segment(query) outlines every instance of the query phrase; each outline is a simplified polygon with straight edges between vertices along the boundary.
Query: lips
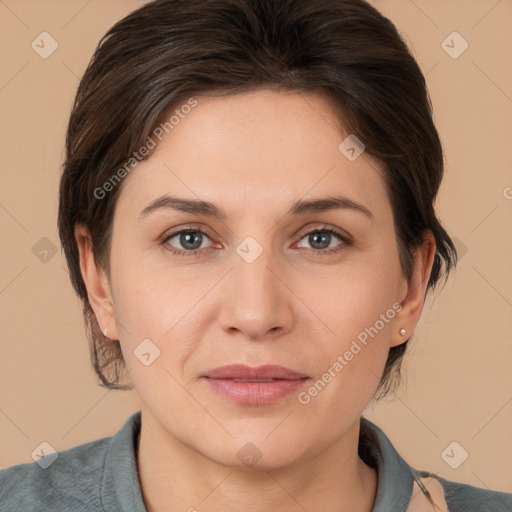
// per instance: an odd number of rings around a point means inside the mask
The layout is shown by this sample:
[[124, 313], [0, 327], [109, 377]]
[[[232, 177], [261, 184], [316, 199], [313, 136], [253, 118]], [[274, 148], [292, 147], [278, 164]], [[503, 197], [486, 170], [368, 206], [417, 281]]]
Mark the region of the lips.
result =
[[215, 379], [231, 379], [235, 381], [246, 382], [269, 382], [273, 380], [300, 380], [308, 378], [308, 376], [285, 367], [277, 365], [267, 365], [256, 367], [250, 367], [246, 365], [227, 365], [207, 371], [200, 376]]
[[275, 403], [284, 398], [298, 392], [311, 379], [306, 375], [282, 366], [268, 365], [257, 367], [251, 367], [244, 365], [228, 365], [208, 371], [201, 376], [203, 381], [209, 388], [222, 397], [238, 404], [260, 406]]

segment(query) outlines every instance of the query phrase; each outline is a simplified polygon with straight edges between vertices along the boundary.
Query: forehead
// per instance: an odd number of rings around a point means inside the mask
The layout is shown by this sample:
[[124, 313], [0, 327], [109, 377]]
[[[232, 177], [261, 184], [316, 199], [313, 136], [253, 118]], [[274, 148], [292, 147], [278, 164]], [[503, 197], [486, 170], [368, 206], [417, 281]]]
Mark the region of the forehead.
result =
[[118, 208], [125, 206], [140, 211], [148, 202], [166, 193], [222, 203], [229, 214], [229, 204], [239, 213], [250, 208], [272, 204], [276, 208], [287, 208], [291, 202], [305, 196], [310, 197], [339, 193], [364, 203], [385, 206], [387, 199], [379, 165], [364, 152], [351, 162], [338, 147], [350, 135], [345, 131], [330, 105], [325, 99], [315, 94], [281, 91], [260, 90], [247, 93], [217, 97], [197, 96], [194, 108], [180, 110], [180, 106], [175, 106], [162, 117], [163, 122], [172, 118], [161, 138], [149, 159], [136, 165], [125, 180]]

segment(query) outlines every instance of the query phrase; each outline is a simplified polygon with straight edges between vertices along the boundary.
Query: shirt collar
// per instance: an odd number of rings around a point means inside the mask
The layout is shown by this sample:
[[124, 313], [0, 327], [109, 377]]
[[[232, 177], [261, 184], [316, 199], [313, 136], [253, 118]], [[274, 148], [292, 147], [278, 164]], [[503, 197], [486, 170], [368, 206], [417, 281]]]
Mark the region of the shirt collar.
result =
[[[127, 420], [123, 426], [111, 439], [106, 455], [100, 493], [104, 510], [116, 510], [122, 512], [147, 512], [143, 501], [137, 467], [136, 454], [138, 438], [141, 424], [141, 411], [137, 411]], [[382, 430], [363, 416], [360, 421], [359, 454], [363, 461], [377, 470], [378, 478], [376, 499], [372, 512], [405, 511], [410, 501], [415, 476], [414, 471], [400, 456]]]
[[410, 503], [415, 475], [414, 470], [407, 464], [397, 452], [388, 438], [381, 429], [362, 416], [360, 421], [359, 454], [363, 461], [377, 470], [378, 478], [376, 498], [372, 512], [405, 511]]
[[137, 466], [136, 455], [137, 445], [141, 424], [141, 411], [137, 411], [127, 420], [123, 426], [111, 439], [106, 455], [100, 493], [103, 508], [107, 511], [115, 510], [121, 512], [147, 512], [143, 500]]

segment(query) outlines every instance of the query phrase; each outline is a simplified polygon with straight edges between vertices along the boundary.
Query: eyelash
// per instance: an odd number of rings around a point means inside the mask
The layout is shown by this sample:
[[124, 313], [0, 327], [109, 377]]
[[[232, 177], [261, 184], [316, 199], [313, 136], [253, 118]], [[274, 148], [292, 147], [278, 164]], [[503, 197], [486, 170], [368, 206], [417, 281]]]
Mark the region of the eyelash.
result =
[[[301, 240], [311, 234], [327, 232], [339, 238], [343, 243], [334, 248], [320, 249], [315, 249], [305, 248], [306, 250], [315, 254], [316, 255], [323, 255], [337, 253], [352, 245], [352, 240], [335, 229], [327, 227], [315, 228], [303, 234], [299, 240]], [[177, 256], [193, 256], [202, 251], [210, 251], [212, 248], [190, 250], [181, 250], [169, 247], [168, 241], [177, 235], [185, 233], [199, 233], [209, 238], [210, 238], [206, 232], [197, 228], [189, 227], [184, 229], [178, 230], [167, 235], [163, 239], [161, 243], [166, 250]]]

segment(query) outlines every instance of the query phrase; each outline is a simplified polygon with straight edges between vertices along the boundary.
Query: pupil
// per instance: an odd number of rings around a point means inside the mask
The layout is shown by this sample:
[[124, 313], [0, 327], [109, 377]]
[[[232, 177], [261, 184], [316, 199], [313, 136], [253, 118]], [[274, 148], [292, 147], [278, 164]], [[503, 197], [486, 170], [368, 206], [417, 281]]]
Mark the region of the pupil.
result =
[[[202, 235], [196, 232], [185, 233], [180, 235], [180, 242], [186, 250], [191, 250], [198, 249], [201, 244], [201, 237]], [[193, 245], [198, 242], [199, 241], [197, 247]]]
[[[326, 248], [329, 246], [330, 238], [330, 234], [328, 233], [314, 233], [310, 235], [310, 244], [314, 249]], [[322, 243], [326, 243], [326, 247], [318, 247], [318, 245], [322, 246]]]

